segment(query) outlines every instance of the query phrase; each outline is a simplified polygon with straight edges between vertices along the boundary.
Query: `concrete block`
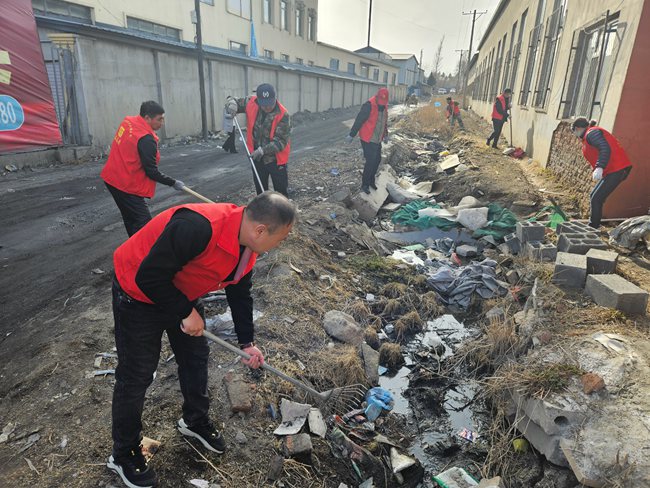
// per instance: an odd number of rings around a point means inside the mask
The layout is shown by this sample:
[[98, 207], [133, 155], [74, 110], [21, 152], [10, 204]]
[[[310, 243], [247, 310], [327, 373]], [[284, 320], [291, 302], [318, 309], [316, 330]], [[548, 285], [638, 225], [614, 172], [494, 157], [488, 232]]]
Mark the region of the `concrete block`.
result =
[[605, 251], [597, 249], [592, 249], [587, 252], [587, 274], [610, 274], [615, 273], [617, 264], [618, 253], [609, 251]]
[[593, 233], [594, 229], [587, 224], [583, 222], [570, 221], [558, 224], [556, 231], [557, 235], [560, 235], [564, 233]]
[[300, 434], [290, 435], [284, 438], [283, 447], [284, 456], [289, 458], [309, 456], [313, 448], [309, 434], [304, 433]]
[[515, 233], [504, 236], [504, 243], [509, 250], [510, 254], [518, 254], [521, 250], [521, 242]]
[[364, 342], [361, 346], [362, 354], [364, 362], [364, 367], [367, 378], [371, 385], [377, 385], [379, 382], [378, 368], [379, 364], [379, 352], [375, 350], [370, 346]]
[[557, 248], [553, 244], [536, 241], [530, 241], [525, 244], [527, 257], [532, 261], [541, 262], [552, 262], [556, 259], [557, 253]]
[[519, 240], [522, 244], [531, 241], [543, 241], [545, 236], [545, 225], [535, 222], [522, 221], [524, 222], [517, 222], [516, 227], [516, 235]]
[[253, 394], [253, 385], [246, 382], [243, 375], [231, 372], [228, 372], [223, 379], [231, 406], [231, 412], [236, 413], [242, 412], [244, 413], [248, 413], [252, 410]]
[[506, 280], [512, 285], [514, 285], [518, 283], [520, 278], [519, 273], [515, 270], [511, 270], [506, 273]]
[[548, 461], [559, 466], [568, 467], [569, 464], [564, 453], [560, 447], [560, 442], [563, 438], [559, 435], [549, 435], [526, 415], [517, 415], [513, 422], [514, 425], [536, 449], [545, 456]]
[[587, 274], [587, 258], [583, 255], [558, 252], [555, 263], [555, 267], [553, 275], [552, 282], [558, 285], [573, 288], [583, 288]]
[[562, 234], [559, 238], [557, 248], [559, 252], [564, 252], [576, 254], [586, 254], [589, 250], [594, 249], [606, 250], [608, 248], [606, 243], [600, 239], [598, 235], [594, 233], [567, 233]]
[[631, 315], [645, 315], [647, 309], [649, 293], [621, 277], [615, 274], [604, 274], [600, 275], [588, 275], [585, 291], [594, 301], [597, 305], [616, 309]]
[[352, 198], [352, 207], [358, 212], [361, 219], [367, 222], [372, 222], [379, 210], [387, 199], [389, 195], [387, 188], [388, 182], [394, 182], [395, 178], [388, 167], [384, 166], [378, 173], [376, 179], [377, 190], [371, 190], [370, 195], [360, 191]]

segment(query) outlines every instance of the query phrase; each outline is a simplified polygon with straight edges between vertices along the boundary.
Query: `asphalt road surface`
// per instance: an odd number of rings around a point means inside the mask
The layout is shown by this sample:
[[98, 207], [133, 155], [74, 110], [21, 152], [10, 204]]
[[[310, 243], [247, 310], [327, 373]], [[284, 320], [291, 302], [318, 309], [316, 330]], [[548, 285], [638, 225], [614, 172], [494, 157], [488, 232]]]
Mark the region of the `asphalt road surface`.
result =
[[[91, 281], [93, 269], [98, 268], [108, 273], [112, 271], [112, 252], [127, 236], [118, 209], [99, 176], [104, 161], [23, 170], [0, 177], [0, 344], [10, 331], [17, 335], [34, 326], [29, 319], [53, 301], [66, 300], [72, 291]], [[238, 142], [240, 153], [232, 155], [224, 152], [216, 142], [208, 142], [161, 149], [160, 171], [180, 180], [198, 192], [217, 201], [231, 201], [239, 193], [249, 188], [253, 196], [252, 173], [242, 145]], [[300, 161], [323, 148], [342, 143], [347, 132], [350, 119], [356, 115], [356, 109], [351, 109], [297, 126], [292, 133], [292, 155], [289, 165], [290, 188], [292, 173], [300, 171]], [[188, 195], [158, 184], [155, 196], [150, 203], [152, 216], [175, 204], [196, 201]], [[15, 335], [11, 341], [14, 345], [21, 342]]]

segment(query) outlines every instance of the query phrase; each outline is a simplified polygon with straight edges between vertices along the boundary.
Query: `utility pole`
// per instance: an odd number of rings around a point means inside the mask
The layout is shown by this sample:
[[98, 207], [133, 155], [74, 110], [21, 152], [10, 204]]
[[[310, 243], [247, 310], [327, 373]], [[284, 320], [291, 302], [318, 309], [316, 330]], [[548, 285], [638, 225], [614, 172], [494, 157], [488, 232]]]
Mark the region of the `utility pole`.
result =
[[368, 25], [368, 32], [367, 47], [370, 47], [371, 27], [372, 12], [372, 8], [373, 0], [369, 0], [369, 6]]
[[196, 26], [196, 43], [198, 62], [198, 67], [199, 87], [201, 110], [202, 139], [206, 141], [208, 137], [206, 102], [204, 66], [204, 54], [202, 44], [201, 16], [200, 11], [200, 0], [195, 0]]
[[475, 27], [475, 23], [477, 18], [477, 13], [479, 18], [483, 15], [487, 13], [487, 11], [477, 12], [476, 8], [473, 12], [462, 12], [462, 15], [472, 15], [472, 24], [468, 57], [467, 67], [465, 71], [463, 86], [463, 107], [466, 108], [466, 95], [468, 78], [469, 72], [469, 68], [470, 62], [472, 58], [473, 40]]

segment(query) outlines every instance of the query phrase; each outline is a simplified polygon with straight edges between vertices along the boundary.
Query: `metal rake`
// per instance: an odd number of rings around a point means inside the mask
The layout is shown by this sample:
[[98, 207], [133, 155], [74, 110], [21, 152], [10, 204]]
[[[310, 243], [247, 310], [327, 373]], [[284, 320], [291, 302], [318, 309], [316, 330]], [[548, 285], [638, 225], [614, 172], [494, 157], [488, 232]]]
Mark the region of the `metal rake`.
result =
[[[336, 388], [321, 392], [302, 382], [288, 375], [264, 362], [262, 368], [299, 388], [311, 397], [324, 414], [331, 413], [337, 413], [344, 414], [354, 410], [359, 409], [364, 400], [366, 389], [363, 385], [359, 384]], [[227, 350], [236, 354], [245, 359], [250, 359], [249, 355], [243, 351], [204, 329], [203, 335], [208, 339], [216, 343]]]

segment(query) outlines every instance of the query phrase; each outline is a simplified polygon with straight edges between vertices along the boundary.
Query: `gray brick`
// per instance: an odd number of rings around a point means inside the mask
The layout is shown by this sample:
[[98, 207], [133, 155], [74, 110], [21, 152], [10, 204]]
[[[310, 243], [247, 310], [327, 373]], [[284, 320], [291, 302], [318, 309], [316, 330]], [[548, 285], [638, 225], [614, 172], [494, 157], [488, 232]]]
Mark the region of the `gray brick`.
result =
[[615, 274], [588, 275], [585, 291], [590, 296], [591, 296], [595, 303], [601, 306], [617, 309], [631, 315], [645, 315], [647, 307], [649, 293], [621, 277]]
[[511, 254], [519, 254], [521, 250], [521, 242], [515, 233], [504, 236], [504, 243], [508, 249]]
[[541, 242], [533, 241], [525, 243], [526, 249], [526, 254], [529, 259], [538, 262], [553, 262], [556, 258], [557, 252], [557, 248], [553, 244]]
[[584, 286], [587, 273], [587, 259], [585, 255], [573, 254], [558, 251], [553, 275], [552, 282], [558, 285], [573, 288], [581, 288]]
[[592, 249], [587, 252], [587, 274], [608, 274], [615, 273], [617, 264], [618, 253], [596, 249]]
[[522, 221], [524, 222], [517, 222], [516, 227], [516, 235], [520, 242], [523, 244], [530, 241], [543, 241], [545, 236], [545, 225], [535, 222]]
[[601, 240], [597, 234], [593, 233], [570, 233], [566, 232], [560, 235], [557, 246], [558, 251], [576, 254], [586, 254], [591, 249], [598, 249], [607, 250], [607, 244]]
[[582, 222], [571, 221], [559, 223], [556, 229], [556, 234], [560, 235], [564, 233], [593, 233], [594, 229], [587, 224]]

